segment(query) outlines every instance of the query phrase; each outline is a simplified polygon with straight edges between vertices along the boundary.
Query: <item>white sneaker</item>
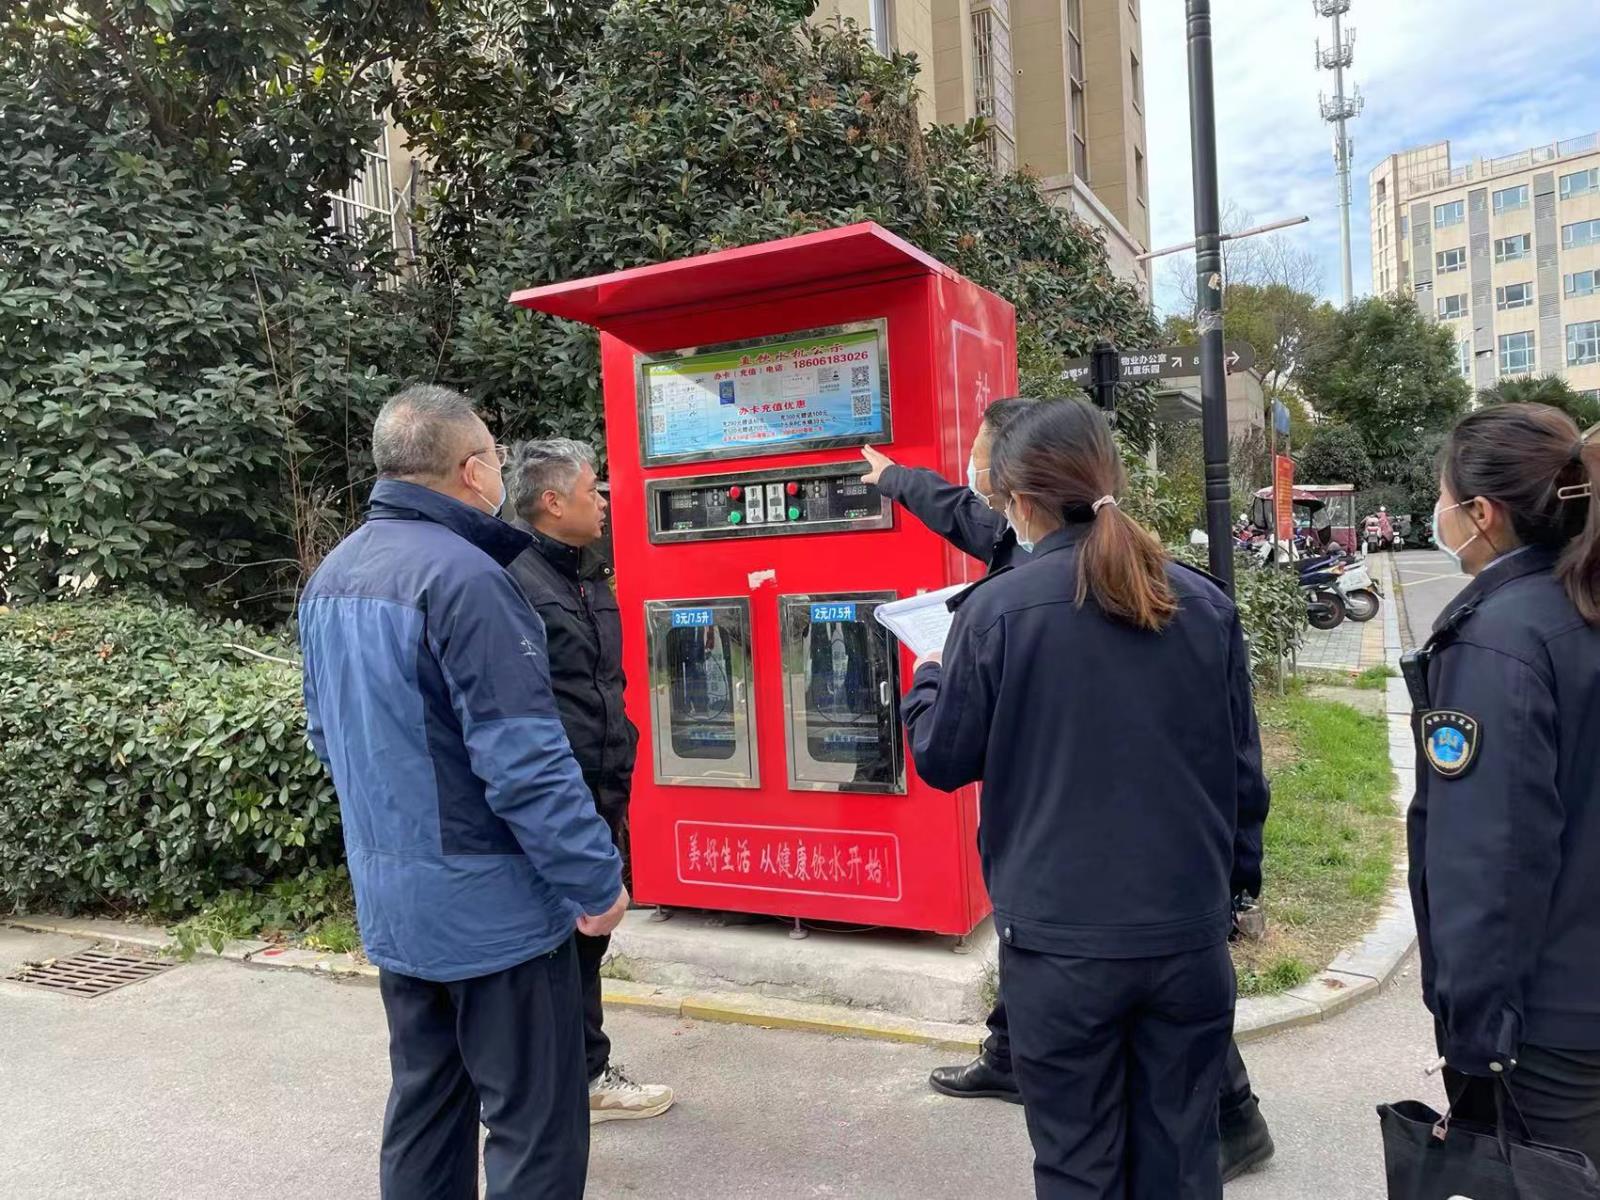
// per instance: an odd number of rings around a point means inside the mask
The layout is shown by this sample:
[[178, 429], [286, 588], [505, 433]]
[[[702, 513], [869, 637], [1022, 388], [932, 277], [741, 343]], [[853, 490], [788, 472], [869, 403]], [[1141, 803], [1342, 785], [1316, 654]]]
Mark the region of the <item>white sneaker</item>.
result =
[[620, 1067], [612, 1065], [590, 1084], [590, 1125], [613, 1120], [628, 1120], [652, 1118], [665, 1113], [674, 1103], [675, 1096], [672, 1088], [662, 1085], [641, 1085], [629, 1079]]

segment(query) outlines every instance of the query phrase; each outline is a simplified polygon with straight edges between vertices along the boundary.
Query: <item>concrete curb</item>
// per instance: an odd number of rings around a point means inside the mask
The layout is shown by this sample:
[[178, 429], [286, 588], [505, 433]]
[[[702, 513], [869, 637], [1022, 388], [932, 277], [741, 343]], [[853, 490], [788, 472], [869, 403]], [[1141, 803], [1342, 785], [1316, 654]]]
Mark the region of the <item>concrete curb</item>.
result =
[[[738, 993], [709, 993], [608, 978], [603, 980], [606, 1004], [673, 1017], [888, 1041], [966, 1053], [976, 1052], [988, 1032], [983, 1025], [916, 1020], [864, 1009]], [[1377, 995], [1397, 974], [1415, 946], [1416, 938], [1403, 849], [1395, 865], [1400, 873], [1374, 925], [1305, 984], [1278, 995], [1245, 998], [1238, 1003], [1234, 1035], [1239, 1042], [1253, 1041], [1290, 1028], [1321, 1022]], [[219, 953], [202, 946], [196, 956], [221, 958], [264, 969], [295, 970], [375, 983], [379, 970], [350, 954], [334, 954], [255, 941], [227, 942]], [[21, 929], [167, 953], [176, 952], [176, 942], [162, 929], [101, 919], [19, 915], [0, 919], [0, 923]], [[1410, 731], [1410, 700], [1402, 679], [1389, 679], [1386, 690], [1386, 718], [1394, 787], [1391, 800], [1402, 816], [1414, 791], [1414, 751]], [[1398, 620], [1399, 578], [1391, 555], [1386, 560], [1391, 594], [1383, 609], [1385, 661], [1398, 670], [1402, 644]]]

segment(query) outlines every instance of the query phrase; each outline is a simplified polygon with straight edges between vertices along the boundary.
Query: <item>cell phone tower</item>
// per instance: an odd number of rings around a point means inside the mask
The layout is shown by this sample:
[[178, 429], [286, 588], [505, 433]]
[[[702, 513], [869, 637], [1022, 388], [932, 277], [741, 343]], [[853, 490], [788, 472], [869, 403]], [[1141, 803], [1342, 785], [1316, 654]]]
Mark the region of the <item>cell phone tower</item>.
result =
[[1317, 67], [1334, 71], [1335, 80], [1332, 100], [1319, 91], [1319, 101], [1322, 118], [1334, 126], [1333, 154], [1339, 190], [1343, 303], [1348, 305], [1352, 298], [1353, 285], [1351, 250], [1351, 163], [1355, 143], [1347, 134], [1347, 123], [1361, 113], [1365, 103], [1358, 86], [1349, 96], [1345, 90], [1345, 71], [1352, 66], [1355, 30], [1342, 28], [1341, 20], [1350, 11], [1352, 0], [1311, 0], [1314, 14], [1332, 20], [1332, 46], [1323, 48], [1319, 37], [1316, 48]]

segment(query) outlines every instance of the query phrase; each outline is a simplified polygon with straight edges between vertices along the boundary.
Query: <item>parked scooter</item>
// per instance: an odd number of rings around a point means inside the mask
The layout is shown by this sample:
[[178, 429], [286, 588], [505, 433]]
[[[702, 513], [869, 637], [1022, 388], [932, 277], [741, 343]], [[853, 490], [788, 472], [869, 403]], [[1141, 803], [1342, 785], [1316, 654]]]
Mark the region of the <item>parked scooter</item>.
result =
[[1344, 603], [1347, 615], [1352, 621], [1365, 622], [1374, 618], [1380, 611], [1382, 594], [1380, 585], [1371, 576], [1365, 561], [1357, 560], [1342, 567], [1337, 573], [1335, 586]]

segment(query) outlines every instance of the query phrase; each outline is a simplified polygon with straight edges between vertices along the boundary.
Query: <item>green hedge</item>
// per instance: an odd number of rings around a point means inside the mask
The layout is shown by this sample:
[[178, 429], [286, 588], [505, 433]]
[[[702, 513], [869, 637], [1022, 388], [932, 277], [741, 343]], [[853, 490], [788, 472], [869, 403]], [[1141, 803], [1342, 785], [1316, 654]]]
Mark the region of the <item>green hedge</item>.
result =
[[140, 906], [163, 912], [179, 912], [230, 888], [251, 887], [339, 865], [343, 856], [333, 787], [307, 745], [300, 679], [292, 647], [236, 624], [209, 623], [189, 610], [142, 598], [118, 598], [0, 609], [0, 843], [0, 909]]

